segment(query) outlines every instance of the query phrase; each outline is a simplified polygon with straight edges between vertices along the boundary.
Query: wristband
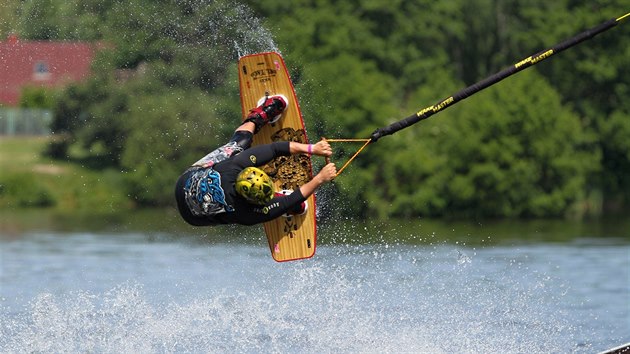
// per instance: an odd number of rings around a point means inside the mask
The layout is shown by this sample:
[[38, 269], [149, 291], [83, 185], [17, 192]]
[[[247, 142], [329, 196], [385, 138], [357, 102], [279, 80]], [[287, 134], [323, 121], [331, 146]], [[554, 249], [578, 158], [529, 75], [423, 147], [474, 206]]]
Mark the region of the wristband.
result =
[[308, 144], [308, 155], [312, 155], [312, 144]]

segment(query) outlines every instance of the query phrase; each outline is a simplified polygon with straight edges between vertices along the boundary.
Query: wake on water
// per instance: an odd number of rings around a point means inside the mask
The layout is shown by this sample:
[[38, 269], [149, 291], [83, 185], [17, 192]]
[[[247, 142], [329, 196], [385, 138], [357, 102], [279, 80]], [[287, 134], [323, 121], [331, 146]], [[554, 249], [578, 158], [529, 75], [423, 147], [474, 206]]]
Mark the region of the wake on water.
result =
[[505, 270], [490, 274], [450, 246], [426, 246], [413, 248], [350, 246], [328, 247], [314, 260], [282, 264], [277, 269], [251, 270], [251, 283], [239, 290], [215, 289], [205, 292], [194, 291], [175, 299], [169, 298], [155, 301], [148, 290], [140, 283], [124, 283], [100, 294], [80, 291], [61, 295], [41, 293], [24, 309], [10, 313], [2, 311], [0, 348], [1, 352], [122, 352], [129, 353], [168, 352], [408, 352], [564, 352], [573, 347], [574, 328], [557, 308], [551, 309], [561, 295], [550, 277], [544, 275], [533, 280], [516, 275], [522, 270], [508, 264]]

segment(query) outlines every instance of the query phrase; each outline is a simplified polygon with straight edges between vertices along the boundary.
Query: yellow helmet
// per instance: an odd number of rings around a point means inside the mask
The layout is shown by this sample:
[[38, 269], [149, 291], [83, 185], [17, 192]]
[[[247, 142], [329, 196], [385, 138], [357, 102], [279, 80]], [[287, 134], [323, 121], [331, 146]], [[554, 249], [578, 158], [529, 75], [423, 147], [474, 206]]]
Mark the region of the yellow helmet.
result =
[[250, 202], [255, 204], [262, 205], [271, 200], [274, 194], [273, 182], [269, 176], [259, 168], [253, 167], [246, 167], [237, 177], [235, 185], [236, 192]]

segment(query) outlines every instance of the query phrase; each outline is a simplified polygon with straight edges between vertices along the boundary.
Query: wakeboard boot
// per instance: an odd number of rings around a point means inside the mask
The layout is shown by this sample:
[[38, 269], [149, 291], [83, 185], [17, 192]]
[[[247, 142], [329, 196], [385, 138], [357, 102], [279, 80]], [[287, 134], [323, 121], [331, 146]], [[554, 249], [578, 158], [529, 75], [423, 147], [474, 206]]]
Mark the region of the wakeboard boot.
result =
[[252, 109], [245, 120], [246, 121], [250, 121], [254, 123], [256, 127], [255, 132], [258, 132], [265, 124], [278, 122], [287, 106], [287, 98], [282, 95], [275, 95], [273, 96], [267, 96], [262, 98], [258, 103], [258, 107]]

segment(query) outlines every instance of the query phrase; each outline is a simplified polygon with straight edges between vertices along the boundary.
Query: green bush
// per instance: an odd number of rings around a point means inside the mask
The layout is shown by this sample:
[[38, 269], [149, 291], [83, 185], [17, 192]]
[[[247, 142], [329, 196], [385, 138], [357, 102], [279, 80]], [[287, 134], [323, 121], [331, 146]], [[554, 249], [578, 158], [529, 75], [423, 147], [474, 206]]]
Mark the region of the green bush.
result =
[[0, 202], [3, 207], [46, 207], [53, 206], [56, 202], [51, 193], [45, 185], [41, 184], [33, 174], [27, 173], [16, 173], [18, 174], [2, 175], [0, 178]]

